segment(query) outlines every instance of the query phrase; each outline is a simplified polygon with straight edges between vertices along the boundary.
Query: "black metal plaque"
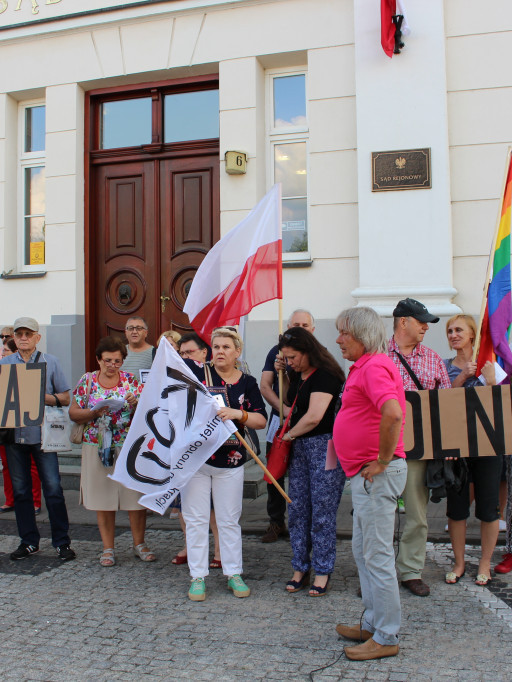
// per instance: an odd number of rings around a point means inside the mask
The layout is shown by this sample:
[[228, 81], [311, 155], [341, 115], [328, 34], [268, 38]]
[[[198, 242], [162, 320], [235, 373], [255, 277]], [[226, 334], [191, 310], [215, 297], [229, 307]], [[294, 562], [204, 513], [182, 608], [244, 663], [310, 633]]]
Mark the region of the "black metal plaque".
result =
[[372, 191], [408, 190], [415, 189], [431, 188], [431, 176], [430, 147], [421, 149], [393, 151], [372, 152]]

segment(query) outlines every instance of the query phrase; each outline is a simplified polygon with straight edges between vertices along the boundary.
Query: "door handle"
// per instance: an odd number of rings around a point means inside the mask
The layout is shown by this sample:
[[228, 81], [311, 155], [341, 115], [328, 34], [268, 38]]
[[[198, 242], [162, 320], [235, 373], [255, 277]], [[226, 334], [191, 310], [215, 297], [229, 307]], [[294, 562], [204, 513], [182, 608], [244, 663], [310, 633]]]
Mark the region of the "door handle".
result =
[[161, 310], [163, 314], [165, 312], [166, 304], [167, 301], [171, 300], [170, 297], [166, 296], [164, 291], [160, 297], [161, 303]]

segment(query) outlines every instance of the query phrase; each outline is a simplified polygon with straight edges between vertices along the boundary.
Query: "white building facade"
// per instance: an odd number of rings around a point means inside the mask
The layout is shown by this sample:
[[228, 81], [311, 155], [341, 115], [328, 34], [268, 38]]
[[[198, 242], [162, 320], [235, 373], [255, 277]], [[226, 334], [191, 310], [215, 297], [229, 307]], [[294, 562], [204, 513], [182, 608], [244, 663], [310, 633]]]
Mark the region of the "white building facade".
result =
[[[153, 340], [172, 323], [179, 331], [188, 325], [182, 309], [195, 269], [213, 243], [241, 220], [277, 180], [283, 185], [284, 314], [300, 307], [313, 311], [322, 342], [334, 349], [334, 319], [343, 307], [369, 304], [388, 317], [398, 300], [409, 295], [424, 302], [432, 312], [445, 317], [461, 309], [478, 316], [486, 268], [498, 209], [507, 149], [512, 140], [512, 80], [507, 58], [512, 50], [512, 4], [507, 0], [491, 0], [484, 9], [478, 0], [407, 0], [406, 9], [411, 32], [401, 53], [389, 59], [380, 47], [380, 1], [369, 0], [0, 0], [0, 324], [9, 324], [19, 315], [35, 316], [43, 327], [45, 348], [59, 356], [73, 380], [93, 364], [93, 350], [100, 335], [122, 332], [127, 315], [140, 314], [149, 320]], [[372, 192], [372, 152], [430, 149], [431, 188]], [[277, 303], [271, 302], [252, 311], [247, 324], [248, 360], [256, 375], [277, 333]], [[246, 153], [246, 174], [227, 174], [225, 152]], [[429, 343], [447, 356], [443, 330], [438, 328]]]

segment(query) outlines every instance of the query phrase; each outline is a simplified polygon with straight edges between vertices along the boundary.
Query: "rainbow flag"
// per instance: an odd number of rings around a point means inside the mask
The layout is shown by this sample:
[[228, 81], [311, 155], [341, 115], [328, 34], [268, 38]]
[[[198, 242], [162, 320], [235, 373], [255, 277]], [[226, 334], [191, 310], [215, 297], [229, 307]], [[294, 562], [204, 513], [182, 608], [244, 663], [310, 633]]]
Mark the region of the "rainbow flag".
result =
[[509, 335], [512, 322], [511, 267], [511, 215], [512, 193], [512, 158], [509, 150], [508, 159], [508, 170], [504, 193], [502, 200], [500, 219], [494, 252], [490, 257], [492, 261], [492, 271], [487, 293], [487, 301], [481, 331], [481, 338], [477, 363], [477, 376], [486, 361], [498, 362], [508, 375], [512, 375], [512, 352], [509, 345]]

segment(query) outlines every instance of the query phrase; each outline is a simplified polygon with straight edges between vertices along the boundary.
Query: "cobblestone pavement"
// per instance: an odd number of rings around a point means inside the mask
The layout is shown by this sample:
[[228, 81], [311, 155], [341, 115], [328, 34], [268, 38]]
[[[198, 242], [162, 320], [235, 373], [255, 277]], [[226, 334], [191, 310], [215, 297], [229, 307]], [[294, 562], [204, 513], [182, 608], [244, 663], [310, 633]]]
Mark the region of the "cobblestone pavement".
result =
[[198, 604], [187, 600], [189, 580], [187, 566], [175, 567], [169, 562], [182, 541], [178, 531], [149, 529], [146, 540], [158, 553], [158, 561], [146, 565], [133, 556], [129, 532], [121, 528], [116, 539], [118, 564], [113, 568], [99, 567], [99, 537], [95, 527], [73, 526], [73, 545], [78, 554], [77, 560], [60, 566], [44, 526], [40, 553], [19, 563], [10, 561], [8, 555], [18, 544], [14, 521], [3, 521], [0, 526], [1, 646], [1, 681], [139, 680], [147, 676], [157, 680], [388, 680], [392, 681], [453, 680], [509, 681], [512, 677], [512, 576], [495, 578], [490, 589], [478, 588], [472, 583], [477, 570], [477, 550], [469, 546], [466, 576], [458, 585], [447, 586], [442, 580], [451, 563], [446, 545], [429, 545], [425, 578], [432, 586], [431, 598], [417, 598], [402, 590], [403, 624], [399, 656], [374, 662], [349, 662], [343, 655], [343, 643], [334, 632], [335, 623], [357, 624], [361, 615], [361, 601], [357, 596], [357, 574], [348, 541], [340, 541], [332, 590], [323, 598], [311, 599], [305, 591], [291, 596], [284, 592], [284, 582], [291, 578], [289, 541], [264, 546], [257, 535], [244, 535], [245, 578], [253, 593], [249, 599], [236, 599], [226, 588], [226, 579], [216, 570], [207, 579], [207, 601]]

